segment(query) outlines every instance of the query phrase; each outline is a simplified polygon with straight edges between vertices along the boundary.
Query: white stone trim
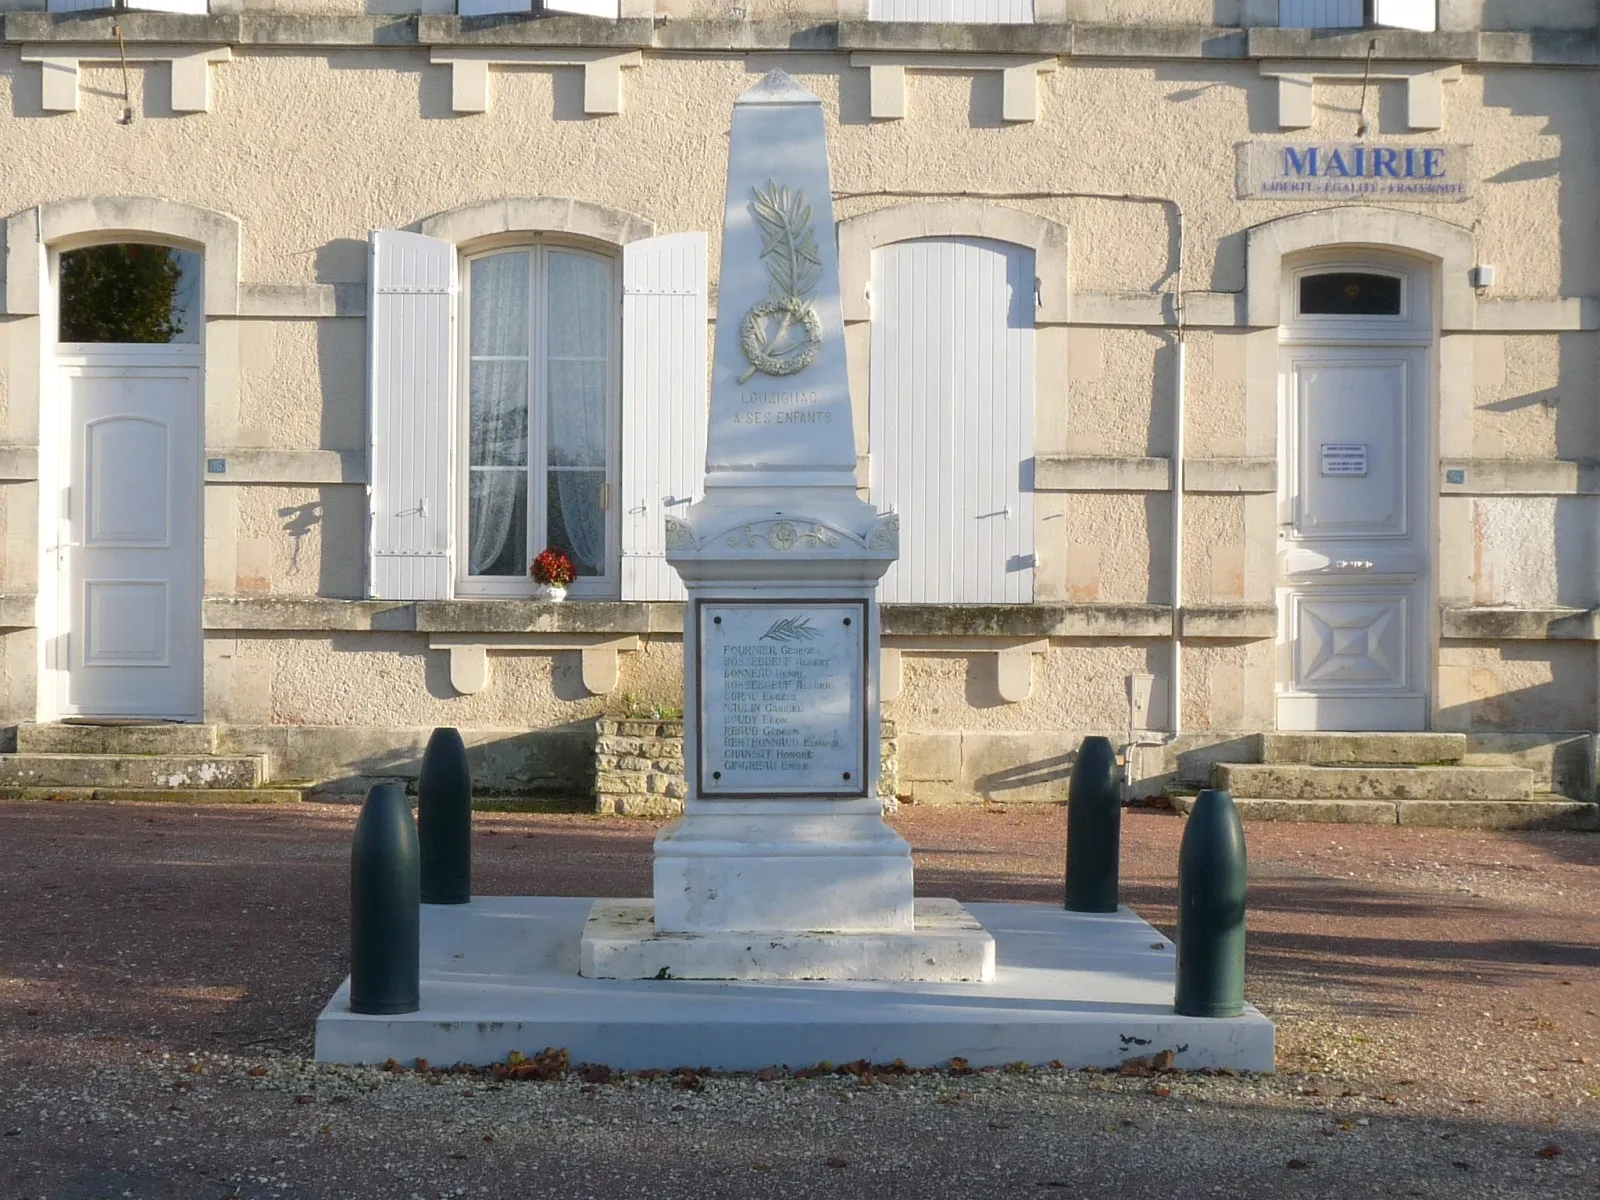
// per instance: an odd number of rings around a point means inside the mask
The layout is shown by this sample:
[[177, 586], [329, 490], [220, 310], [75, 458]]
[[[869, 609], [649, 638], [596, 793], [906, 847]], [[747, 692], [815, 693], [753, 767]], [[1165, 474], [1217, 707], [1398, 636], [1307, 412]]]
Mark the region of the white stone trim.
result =
[[[174, 113], [207, 112], [211, 106], [210, 65], [232, 61], [232, 49], [228, 46], [163, 45], [132, 42], [127, 44], [127, 62], [168, 62], [170, 69], [170, 106]], [[75, 112], [78, 108], [79, 66], [83, 62], [104, 63], [121, 61], [118, 46], [101, 43], [36, 43], [21, 46], [20, 61], [42, 65], [42, 107], [45, 112]]]
[[1067, 325], [1070, 314], [1070, 254], [1068, 226], [1036, 214], [993, 202], [969, 199], [919, 201], [884, 207], [838, 222], [838, 238], [843, 319], [847, 325], [871, 320], [869, 289], [874, 249], [912, 239], [931, 237], [978, 237], [1033, 248], [1038, 289], [1034, 326]]
[[487, 687], [491, 679], [488, 652], [525, 654], [579, 651], [581, 660], [581, 678], [586, 690], [595, 695], [606, 695], [615, 688], [620, 678], [619, 654], [639, 651], [641, 644], [639, 637], [575, 634], [431, 634], [428, 640], [429, 648], [448, 651], [451, 686], [460, 694], [474, 694]]
[[938, 71], [960, 73], [999, 71], [1002, 76], [1002, 119], [1008, 122], [1033, 122], [1039, 117], [1038, 76], [1055, 72], [1060, 64], [1058, 58], [1020, 55], [978, 55], [857, 51], [850, 55], [851, 66], [869, 70], [870, 111], [872, 118], [885, 120], [902, 119], [907, 115], [906, 71]]
[[954, 636], [942, 636], [932, 642], [927, 638], [894, 638], [900, 645], [880, 647], [880, 702], [890, 702], [900, 695], [903, 681], [902, 656], [909, 653], [962, 656], [975, 660], [985, 656], [991, 659], [998, 693], [1004, 702], [1014, 704], [1027, 700], [1033, 690], [1033, 658], [1049, 654], [1050, 641], [1046, 638], [1010, 642], [1004, 638], [975, 640]]
[[655, 223], [625, 211], [574, 199], [554, 197], [507, 197], [475, 203], [433, 215], [419, 222], [419, 233], [463, 246], [484, 238], [517, 233], [547, 233], [566, 234], [618, 247], [656, 235]]
[[[1367, 77], [1367, 63], [1351, 60], [1285, 61], [1269, 60], [1259, 64], [1261, 76], [1278, 79], [1278, 127], [1287, 130], [1310, 128], [1314, 122], [1316, 80], [1347, 82]], [[1438, 130], [1444, 127], [1444, 84], [1458, 82], [1462, 77], [1461, 65], [1411, 64], [1377, 61], [1371, 65], [1370, 78], [1379, 81], [1404, 81], [1407, 86], [1407, 127], [1414, 131]]]
[[204, 312], [206, 319], [239, 315], [241, 224], [236, 216], [175, 201], [139, 196], [91, 196], [47, 203], [12, 215], [6, 222], [6, 312], [10, 315], [38, 315], [47, 247], [60, 248], [109, 241], [121, 236], [153, 238], [204, 253]]
[[584, 74], [584, 111], [586, 115], [613, 115], [623, 112], [622, 69], [642, 66], [642, 54], [639, 50], [619, 51], [604, 49], [530, 49], [509, 47], [467, 48], [432, 46], [431, 63], [449, 66], [452, 71], [452, 110], [458, 113], [484, 113], [489, 109], [489, 67], [582, 67]]
[[1247, 321], [1255, 328], [1278, 327], [1282, 316], [1280, 304], [1284, 258], [1309, 251], [1335, 252], [1354, 248], [1383, 248], [1428, 260], [1438, 273], [1441, 305], [1439, 326], [1444, 333], [1476, 330], [1478, 302], [1467, 276], [1476, 259], [1475, 238], [1470, 230], [1424, 214], [1364, 205], [1349, 205], [1323, 209], [1272, 220], [1247, 230]]

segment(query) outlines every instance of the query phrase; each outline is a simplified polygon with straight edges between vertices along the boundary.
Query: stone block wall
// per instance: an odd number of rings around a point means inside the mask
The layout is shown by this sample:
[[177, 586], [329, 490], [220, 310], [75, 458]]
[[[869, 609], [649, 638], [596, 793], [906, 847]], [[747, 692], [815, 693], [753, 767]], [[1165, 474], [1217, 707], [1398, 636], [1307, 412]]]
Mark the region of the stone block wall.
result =
[[[684, 765], [684, 724], [682, 720], [604, 717], [596, 720], [595, 761], [595, 810], [598, 814], [655, 817], [681, 815], [686, 788]], [[878, 794], [885, 814], [898, 809], [899, 767], [899, 738], [893, 722], [883, 721]]]

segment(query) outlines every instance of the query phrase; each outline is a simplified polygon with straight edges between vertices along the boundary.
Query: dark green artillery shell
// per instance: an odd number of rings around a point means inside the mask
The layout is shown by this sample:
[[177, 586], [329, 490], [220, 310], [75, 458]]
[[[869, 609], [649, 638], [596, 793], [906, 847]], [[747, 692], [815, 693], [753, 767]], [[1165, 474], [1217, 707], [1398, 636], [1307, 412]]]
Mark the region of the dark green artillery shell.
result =
[[397, 784], [374, 785], [364, 803], [353, 840], [351, 867], [351, 1011], [366, 1014], [393, 1014], [417, 1011], [420, 1006], [420, 888], [417, 832], [403, 788]]
[[447, 727], [434, 729], [423, 757], [419, 779], [417, 820], [421, 859], [421, 903], [443, 905], [469, 903], [471, 896], [471, 822], [472, 784], [465, 746], [457, 729]]
[[1180, 850], [1175, 1010], [1179, 1015], [1222, 1018], [1241, 1015], [1244, 1005], [1247, 858], [1243, 826], [1233, 800], [1224, 789], [1202, 791], [1187, 822]]
[[1065, 879], [1065, 908], [1070, 911], [1093, 913], [1115, 913], [1118, 908], [1121, 802], [1114, 748], [1108, 737], [1085, 737], [1080, 747], [1069, 778], [1067, 851]]

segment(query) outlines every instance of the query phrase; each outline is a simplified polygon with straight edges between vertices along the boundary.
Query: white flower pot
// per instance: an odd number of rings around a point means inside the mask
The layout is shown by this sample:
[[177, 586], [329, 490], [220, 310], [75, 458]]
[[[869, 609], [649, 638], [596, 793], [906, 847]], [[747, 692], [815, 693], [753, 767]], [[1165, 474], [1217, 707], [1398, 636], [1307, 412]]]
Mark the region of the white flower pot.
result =
[[535, 584], [535, 598], [541, 600], [556, 603], [563, 601], [567, 596], [567, 588], [555, 585]]

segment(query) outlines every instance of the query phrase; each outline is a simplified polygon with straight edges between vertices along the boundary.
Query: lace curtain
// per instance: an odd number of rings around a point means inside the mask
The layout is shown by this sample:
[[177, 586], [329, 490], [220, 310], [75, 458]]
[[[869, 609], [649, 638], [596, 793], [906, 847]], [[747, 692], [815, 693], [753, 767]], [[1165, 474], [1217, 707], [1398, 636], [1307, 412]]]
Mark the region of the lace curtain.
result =
[[[527, 500], [529, 304], [530, 254], [521, 251], [477, 259], [471, 265], [469, 404], [469, 573], [473, 575], [519, 575], [527, 570], [526, 519]], [[522, 544], [515, 544], [514, 534], [520, 531]]]
[[534, 256], [525, 250], [488, 256], [471, 261], [470, 302], [468, 559], [471, 576], [517, 576], [527, 571], [529, 556], [550, 544], [567, 550], [583, 576], [605, 572], [607, 523], [604, 502], [608, 441], [608, 384], [612, 288], [609, 263], [592, 257], [553, 249], [543, 255], [542, 284], [547, 290], [543, 364], [546, 456], [544, 490], [547, 530], [528, 541], [529, 364], [533, 348], [532, 292]]

